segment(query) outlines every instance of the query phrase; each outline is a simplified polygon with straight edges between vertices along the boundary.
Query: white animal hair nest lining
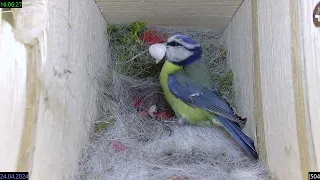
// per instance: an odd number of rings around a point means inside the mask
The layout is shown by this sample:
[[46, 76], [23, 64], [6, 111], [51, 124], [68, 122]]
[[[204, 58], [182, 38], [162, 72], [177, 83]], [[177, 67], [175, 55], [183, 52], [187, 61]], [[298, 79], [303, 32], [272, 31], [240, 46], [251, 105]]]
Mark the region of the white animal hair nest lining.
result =
[[[231, 137], [224, 129], [216, 127], [212, 128], [192, 126], [181, 126], [173, 124], [166, 124], [150, 118], [142, 119], [132, 105], [135, 97], [139, 96], [145, 97], [145, 108], [155, 105], [161, 110], [166, 104], [157, 78], [137, 79], [119, 74], [116, 67], [116, 59], [112, 59], [106, 62], [106, 70], [100, 77], [99, 93], [101, 97], [98, 101], [101, 116], [96, 120], [95, 124], [104, 123], [109, 125], [99, 133], [93, 131], [89, 141], [83, 149], [79, 164], [79, 171], [73, 175], [77, 179], [133, 180], [165, 180], [169, 179], [176, 180], [216, 180], [233, 179], [244, 180], [269, 179], [269, 173], [260, 162], [251, 159]], [[183, 30], [179, 32], [188, 35], [201, 43], [205, 53], [205, 58], [216, 61], [211, 63], [212, 73], [222, 73], [228, 71], [226, 58], [219, 59], [218, 45], [225, 48], [225, 35], [214, 32], [195, 30]], [[178, 31], [156, 27], [151, 27], [171, 35]], [[145, 56], [148, 61], [154, 61], [147, 53]], [[111, 51], [115, 49], [111, 43]], [[140, 49], [136, 54], [142, 53]], [[116, 52], [112, 52], [114, 57]]]

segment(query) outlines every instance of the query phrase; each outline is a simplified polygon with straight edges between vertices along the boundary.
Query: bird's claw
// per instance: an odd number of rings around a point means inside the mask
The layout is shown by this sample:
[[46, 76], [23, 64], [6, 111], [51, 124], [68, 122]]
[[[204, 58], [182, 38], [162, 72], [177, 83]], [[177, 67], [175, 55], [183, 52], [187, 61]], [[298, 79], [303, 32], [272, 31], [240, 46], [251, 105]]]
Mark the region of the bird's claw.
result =
[[235, 113], [235, 117], [240, 121], [237, 123], [246, 124], [247, 120], [247, 118], [242, 118], [236, 114]]

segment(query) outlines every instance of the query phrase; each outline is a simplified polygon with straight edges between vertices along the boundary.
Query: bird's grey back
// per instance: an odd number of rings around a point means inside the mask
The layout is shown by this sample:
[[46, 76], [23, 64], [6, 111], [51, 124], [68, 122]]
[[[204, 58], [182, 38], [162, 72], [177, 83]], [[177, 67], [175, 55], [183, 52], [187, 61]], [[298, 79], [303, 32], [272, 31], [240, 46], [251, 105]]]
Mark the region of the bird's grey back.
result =
[[175, 74], [177, 78], [180, 83], [191, 84], [207, 88], [208, 90], [212, 90], [212, 86], [213, 82], [211, 78], [211, 74], [207, 65], [205, 61], [203, 60], [202, 60], [198, 62], [184, 67], [184, 70], [180, 71], [176, 73]]

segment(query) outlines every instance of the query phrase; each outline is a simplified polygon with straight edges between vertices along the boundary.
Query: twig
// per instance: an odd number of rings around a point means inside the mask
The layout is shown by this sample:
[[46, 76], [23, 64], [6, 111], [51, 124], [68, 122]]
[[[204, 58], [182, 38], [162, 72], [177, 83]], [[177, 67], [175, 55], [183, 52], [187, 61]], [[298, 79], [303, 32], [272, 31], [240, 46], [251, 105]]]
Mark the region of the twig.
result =
[[137, 55], [133, 57], [128, 61], [125, 63], [128, 63], [132, 61], [142, 55], [146, 53], [147, 52], [149, 51], [147, 50], [144, 51]]

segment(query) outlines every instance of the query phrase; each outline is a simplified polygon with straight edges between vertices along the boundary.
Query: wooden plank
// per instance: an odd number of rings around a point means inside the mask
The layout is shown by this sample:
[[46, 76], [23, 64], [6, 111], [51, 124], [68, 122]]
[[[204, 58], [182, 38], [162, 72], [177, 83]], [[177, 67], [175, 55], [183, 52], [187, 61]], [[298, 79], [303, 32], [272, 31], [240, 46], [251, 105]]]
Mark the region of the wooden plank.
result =
[[39, 76], [38, 78], [41, 62], [39, 50], [39, 46], [38, 45], [31, 48], [30, 47], [26, 48], [27, 54], [27, 64], [26, 69], [27, 67], [26, 90], [26, 104], [24, 120], [24, 126], [21, 137], [21, 141], [19, 151], [19, 156], [16, 171], [23, 172], [29, 172], [30, 176], [32, 175], [33, 155], [34, 155], [36, 136], [36, 124], [38, 116], [39, 106], [40, 89]]
[[300, 0], [300, 16], [301, 25], [300, 23], [301, 32], [300, 37], [302, 49], [301, 58], [304, 64], [303, 74], [305, 79], [304, 84], [305, 87], [304, 92], [306, 100], [307, 122], [306, 124], [307, 128], [309, 144], [309, 148], [307, 153], [310, 154], [311, 167], [310, 167], [312, 171], [320, 171], [320, 120], [320, 107], [318, 103], [320, 102], [320, 61], [320, 27], [315, 27], [313, 23], [313, 16], [312, 18], [313, 11], [318, 1], [314, 0], [304, 1], [305, 0]]
[[298, 137], [299, 148], [300, 154], [300, 170], [302, 174], [302, 179], [308, 179], [308, 173], [310, 170], [310, 165], [309, 146], [307, 130], [306, 123], [306, 119], [307, 119], [306, 115], [305, 100], [303, 82], [303, 68], [302, 53], [303, 55], [302, 46], [302, 41], [300, 34], [301, 30], [300, 28], [301, 22], [299, 21], [300, 17], [300, 5], [299, 1], [294, 0], [290, 0], [290, 6], [291, 28], [291, 39], [292, 43], [291, 47], [292, 57], [292, 71], [293, 75], [292, 78], [294, 91], [295, 105], [296, 120]]
[[1, 151], [0, 156], [0, 167], [1, 171], [15, 171], [18, 164], [19, 154], [22, 132], [24, 128], [24, 122], [26, 102], [26, 87], [27, 65], [27, 54], [25, 46], [15, 39], [13, 29], [9, 23], [1, 20], [0, 23], [0, 103], [0, 147]]
[[[316, 2], [310, 3], [302, 0], [300, 1], [288, 0], [269, 2], [258, 0], [251, 1], [251, 7], [245, 0], [233, 18], [228, 27], [228, 38], [231, 64], [236, 77], [235, 82], [238, 93], [238, 103], [243, 106], [239, 109], [246, 114], [252, 113], [255, 121], [256, 131], [249, 128], [250, 132], [256, 132], [254, 136], [257, 143], [260, 158], [270, 169], [275, 179], [307, 179], [307, 171], [319, 171], [319, 165], [320, 133], [315, 129], [319, 128], [320, 109], [317, 103], [320, 99], [320, 77], [319, 72], [320, 64], [316, 60], [320, 51], [319, 47], [320, 29], [313, 26], [311, 15]], [[254, 107], [250, 109], [250, 103], [243, 102], [240, 98], [244, 98], [251, 102], [254, 91]], [[246, 19], [252, 8], [252, 21]], [[253, 91], [246, 96], [245, 92], [252, 87], [253, 83]], [[241, 71], [249, 71], [253, 71], [253, 77]], [[246, 36], [252, 36], [252, 41], [247, 40]], [[251, 43], [253, 47], [247, 46], [244, 42]], [[244, 67], [240, 64], [244, 63], [249, 67]], [[252, 28], [245, 28], [252, 23]]]
[[90, 0], [86, 1], [72, 0], [67, 1], [63, 0], [48, 0], [46, 5], [48, 10], [46, 15], [48, 20], [46, 28], [42, 35], [37, 39], [40, 46], [41, 58], [40, 74], [41, 90], [37, 123], [37, 131], [31, 179], [35, 180], [50, 179], [73, 179], [73, 173], [77, 173], [78, 159], [83, 146], [88, 137], [88, 133], [92, 120], [96, 118], [97, 112], [97, 107], [96, 103], [97, 95], [97, 90], [94, 83], [96, 84], [98, 73], [103, 72], [105, 63], [108, 59], [108, 39], [106, 33], [106, 23], [94, 1]]
[[198, 0], [200, 1], [186, 0], [181, 1], [179, 0], [165, 0], [167, 1], [159, 0], [127, 0], [95, 0], [95, 2], [99, 3], [104, 2], [108, 3], [109, 2], [134, 2], [138, 3], [143, 2], [141, 3], [145, 2], [162, 3], [166, 2], [167, 3], [175, 3], [177, 2], [182, 3], [180, 2], [187, 3], [204, 3], [215, 3], [219, 4], [232, 3], [236, 3], [240, 1], [236, 0], [223, 0], [225, 1], [219, 0]]
[[263, 109], [262, 90], [261, 83], [260, 62], [260, 51], [259, 44], [258, 17], [257, 10], [258, 4], [257, 0], [252, 0], [251, 2], [252, 14], [252, 44], [254, 52], [253, 51], [254, 56], [253, 69], [254, 83], [253, 81], [254, 87], [254, 114], [256, 129], [256, 138], [257, 142], [256, 142], [258, 150], [259, 155], [259, 159], [266, 165], [268, 165], [268, 157], [265, 138], [265, 131], [263, 115]]
[[[194, 16], [190, 17], [171, 17], [173, 18], [162, 17], [162, 15], [156, 15], [151, 17], [148, 21], [148, 24], [168, 27], [175, 28], [186, 28], [190, 27], [197, 28], [202, 28], [204, 27], [212, 29], [224, 29], [228, 24], [230, 18], [228, 17], [198, 17]], [[123, 16], [111, 15], [113, 16], [109, 16], [114, 19], [116, 23], [121, 23], [121, 24], [125, 23], [129, 23], [132, 21], [136, 21], [143, 20], [139, 17], [131, 17], [130, 20], [127, 17]], [[203, 23], [206, 23], [206, 26], [203, 26]], [[225, 19], [222, 22], [221, 19]]]
[[234, 86], [237, 106], [239, 115], [248, 119], [245, 129], [245, 131], [256, 143], [256, 128], [254, 114], [254, 104], [253, 73], [253, 56], [252, 37], [252, 33], [251, 26], [252, 28], [251, 13], [251, 5], [249, 0], [245, 0], [240, 7], [233, 18], [228, 26], [227, 30], [227, 35], [228, 57], [230, 65], [234, 75]]
[[265, 131], [265, 137], [268, 156], [268, 163], [271, 171], [277, 179], [302, 179], [302, 173], [300, 169], [300, 157], [296, 119], [295, 99], [294, 94], [292, 64], [292, 51], [291, 47], [292, 39], [290, 9], [290, 1], [288, 0], [270, 2], [258, 0], [257, 8], [258, 20], [259, 43], [261, 83], [263, 107], [263, 115]]
[[252, 5], [254, 1], [244, 0], [231, 21], [227, 28], [228, 46], [229, 55], [228, 57], [234, 76], [234, 83], [236, 95], [236, 99], [238, 110], [240, 115], [248, 118], [248, 122], [244, 130], [255, 141], [255, 145], [259, 153], [259, 158], [267, 165], [267, 155], [265, 142], [264, 125], [262, 113], [262, 105], [260, 69], [259, 53], [257, 18], [255, 5]]
[[97, 3], [103, 10], [103, 14], [108, 23], [127, 23], [139, 20], [146, 20], [154, 25], [159, 25], [157, 24], [168, 26], [177, 26], [176, 24], [181, 27], [199, 27], [219, 29], [226, 28], [233, 15], [243, 0], [231, 0], [227, 1], [221, 0], [203, 0], [199, 1], [183, 0], [169, 0], [165, 1], [159, 0], [147, 0], [143, 1], [131, 0], [122, 0], [118, 1], [112, 0], [98, 0]]

